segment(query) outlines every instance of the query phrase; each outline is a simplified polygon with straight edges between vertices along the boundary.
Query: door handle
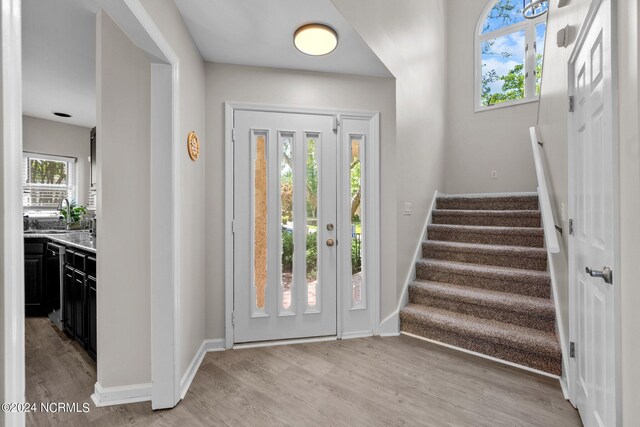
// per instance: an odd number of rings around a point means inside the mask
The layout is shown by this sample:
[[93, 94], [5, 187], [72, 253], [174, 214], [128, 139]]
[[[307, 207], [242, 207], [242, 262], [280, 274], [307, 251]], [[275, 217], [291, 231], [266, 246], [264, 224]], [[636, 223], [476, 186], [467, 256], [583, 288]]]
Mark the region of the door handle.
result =
[[601, 278], [608, 284], [612, 284], [612, 271], [609, 267], [605, 266], [602, 270], [593, 270], [588, 267], [585, 268], [586, 273], [590, 275], [592, 277], [596, 277]]
[[334, 246], [335, 242], [334, 239], [329, 239], [326, 241], [326, 245], [330, 247]]

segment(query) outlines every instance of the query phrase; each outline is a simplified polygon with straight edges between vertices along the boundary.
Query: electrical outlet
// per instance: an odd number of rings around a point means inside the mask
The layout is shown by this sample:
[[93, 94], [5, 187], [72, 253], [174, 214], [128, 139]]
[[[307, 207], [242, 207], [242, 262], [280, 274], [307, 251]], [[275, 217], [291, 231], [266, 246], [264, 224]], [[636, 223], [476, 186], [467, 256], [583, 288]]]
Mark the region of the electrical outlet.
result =
[[494, 170], [495, 171], [491, 171], [491, 179], [497, 179], [498, 177], [498, 172]]
[[411, 215], [412, 209], [412, 204], [409, 202], [405, 202], [404, 205], [403, 211], [403, 215]]

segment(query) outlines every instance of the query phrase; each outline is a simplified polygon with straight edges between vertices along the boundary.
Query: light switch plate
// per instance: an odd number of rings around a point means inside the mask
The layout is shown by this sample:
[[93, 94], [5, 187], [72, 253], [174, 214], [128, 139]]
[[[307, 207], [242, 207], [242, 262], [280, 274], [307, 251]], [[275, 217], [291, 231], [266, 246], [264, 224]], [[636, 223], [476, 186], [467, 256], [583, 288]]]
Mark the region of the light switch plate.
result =
[[411, 215], [412, 209], [412, 203], [408, 202], [405, 202], [404, 205], [403, 211], [403, 215]]

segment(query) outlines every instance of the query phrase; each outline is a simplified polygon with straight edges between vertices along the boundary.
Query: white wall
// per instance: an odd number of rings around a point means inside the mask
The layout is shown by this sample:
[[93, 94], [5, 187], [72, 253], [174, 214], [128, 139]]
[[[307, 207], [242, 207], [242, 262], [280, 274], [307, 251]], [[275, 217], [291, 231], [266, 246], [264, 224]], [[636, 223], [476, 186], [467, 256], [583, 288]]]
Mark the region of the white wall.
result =
[[621, 213], [620, 221], [621, 235], [621, 270], [619, 275], [621, 287], [621, 338], [622, 420], [624, 426], [635, 426], [640, 418], [640, 366], [637, 362], [640, 358], [640, 334], [638, 333], [640, 297], [639, 276], [637, 266], [640, 259], [640, 222], [639, 218], [640, 206], [640, 137], [639, 133], [640, 113], [640, 88], [638, 84], [639, 56], [639, 30], [640, 10], [637, 0], [618, 0], [619, 73], [619, 102], [620, 124], [619, 132], [620, 150], [620, 191]]
[[[205, 337], [205, 172], [208, 142], [205, 131], [205, 64], [190, 35], [175, 4], [170, 0], [142, 0], [143, 5], [158, 26], [178, 57], [180, 64], [180, 82], [179, 86], [180, 100], [180, 133], [185, 139], [180, 142], [184, 148], [180, 152], [180, 251], [180, 311], [179, 315], [180, 347], [180, 372], [185, 373]], [[193, 130], [198, 134], [201, 147], [200, 157], [197, 162], [191, 161], [187, 153], [186, 142], [187, 134]]]
[[[447, 81], [446, 175], [445, 192], [452, 193], [508, 192], [535, 191], [537, 187], [532, 153], [529, 138], [529, 127], [536, 123], [538, 102], [534, 102], [479, 112], [475, 112], [474, 84], [475, 58], [475, 31], [478, 20], [489, 0], [447, 0], [447, 68], [449, 77]], [[493, 170], [498, 172], [498, 179], [490, 179]]]
[[77, 158], [77, 204], [87, 206], [90, 183], [90, 163], [88, 159], [90, 155], [90, 129], [82, 127], [27, 116], [23, 116], [23, 151]]
[[[389, 78], [379, 78], [256, 67], [208, 63], [207, 68], [207, 133], [209, 140], [206, 162], [206, 201], [207, 209], [206, 232], [207, 274], [206, 312], [207, 338], [224, 338], [225, 303], [224, 292], [224, 177], [225, 170], [224, 141], [224, 102], [229, 101], [298, 106], [379, 111], [381, 115], [381, 206], [395, 205], [395, 173], [393, 159], [395, 155], [395, 93], [394, 80]], [[395, 295], [394, 279], [388, 280], [395, 266], [386, 262], [385, 256], [393, 252], [393, 247], [383, 247], [383, 274], [387, 279], [382, 281], [383, 293], [390, 289], [391, 295]], [[395, 240], [395, 223], [382, 214], [382, 241]]]
[[[557, 2], [551, 1], [548, 15], [547, 38], [545, 45], [544, 67], [539, 112], [539, 127], [544, 144], [542, 152], [556, 223], [564, 230], [568, 230], [568, 218], [561, 219], [562, 206], [568, 213], [568, 191], [567, 176], [568, 164], [567, 153], [568, 93], [567, 64], [579, 30], [589, 6], [589, 0], [572, 0], [563, 8], [557, 8]], [[552, 256], [556, 273], [559, 306], [561, 311], [558, 321], [562, 323], [565, 334], [564, 341], [569, 342], [569, 317], [568, 253], [568, 231], [559, 240], [561, 252]], [[570, 24], [570, 45], [565, 48], [557, 48], [555, 36], [560, 29]]]
[[[390, 203], [382, 203], [382, 224], [397, 224], [397, 234], [383, 235], [381, 251], [383, 263], [382, 283], [393, 283], [397, 291], [385, 290], [382, 295], [381, 307], [383, 319], [395, 309], [407, 274], [412, 267], [414, 253], [435, 190], [444, 190], [445, 159], [446, 71], [446, 9], [448, 1], [440, 0], [331, 0], [354, 27], [396, 78], [396, 95], [397, 139], [395, 153], [382, 153], [383, 162], [387, 162], [387, 169], [383, 173], [383, 188], [387, 187]], [[400, 214], [404, 202], [412, 203], [413, 213], [409, 217]], [[396, 198], [391, 197], [395, 186]]]
[[150, 155], [150, 62], [146, 55], [134, 45], [106, 13], [100, 11], [97, 17], [97, 116], [98, 207], [97, 214], [100, 237], [97, 241], [98, 262], [97, 267], [98, 286], [97, 307], [98, 383], [103, 387], [109, 387], [151, 383], [150, 294]]

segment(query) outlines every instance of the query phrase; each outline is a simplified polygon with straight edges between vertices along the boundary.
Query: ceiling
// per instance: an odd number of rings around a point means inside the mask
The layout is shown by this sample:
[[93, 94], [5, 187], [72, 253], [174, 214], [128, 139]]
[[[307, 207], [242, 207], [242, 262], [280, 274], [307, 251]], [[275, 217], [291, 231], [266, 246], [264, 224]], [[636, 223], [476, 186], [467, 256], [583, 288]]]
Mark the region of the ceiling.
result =
[[[371, 76], [392, 77], [390, 72], [329, 0], [174, 0], [182, 15], [193, 38], [205, 60], [211, 62], [341, 73]], [[336, 30], [339, 36], [338, 48], [326, 56], [312, 57], [299, 52], [293, 45], [293, 33], [300, 25], [316, 22], [328, 24]]]
[[[87, 127], [95, 127], [96, 119], [95, 47], [96, 14], [100, 7], [92, 0], [57, 0], [53, 1], [31, 0], [22, 0], [23, 28], [23, 113], [30, 116]], [[56, 111], [72, 114], [71, 118], [60, 118], [51, 114]]]

